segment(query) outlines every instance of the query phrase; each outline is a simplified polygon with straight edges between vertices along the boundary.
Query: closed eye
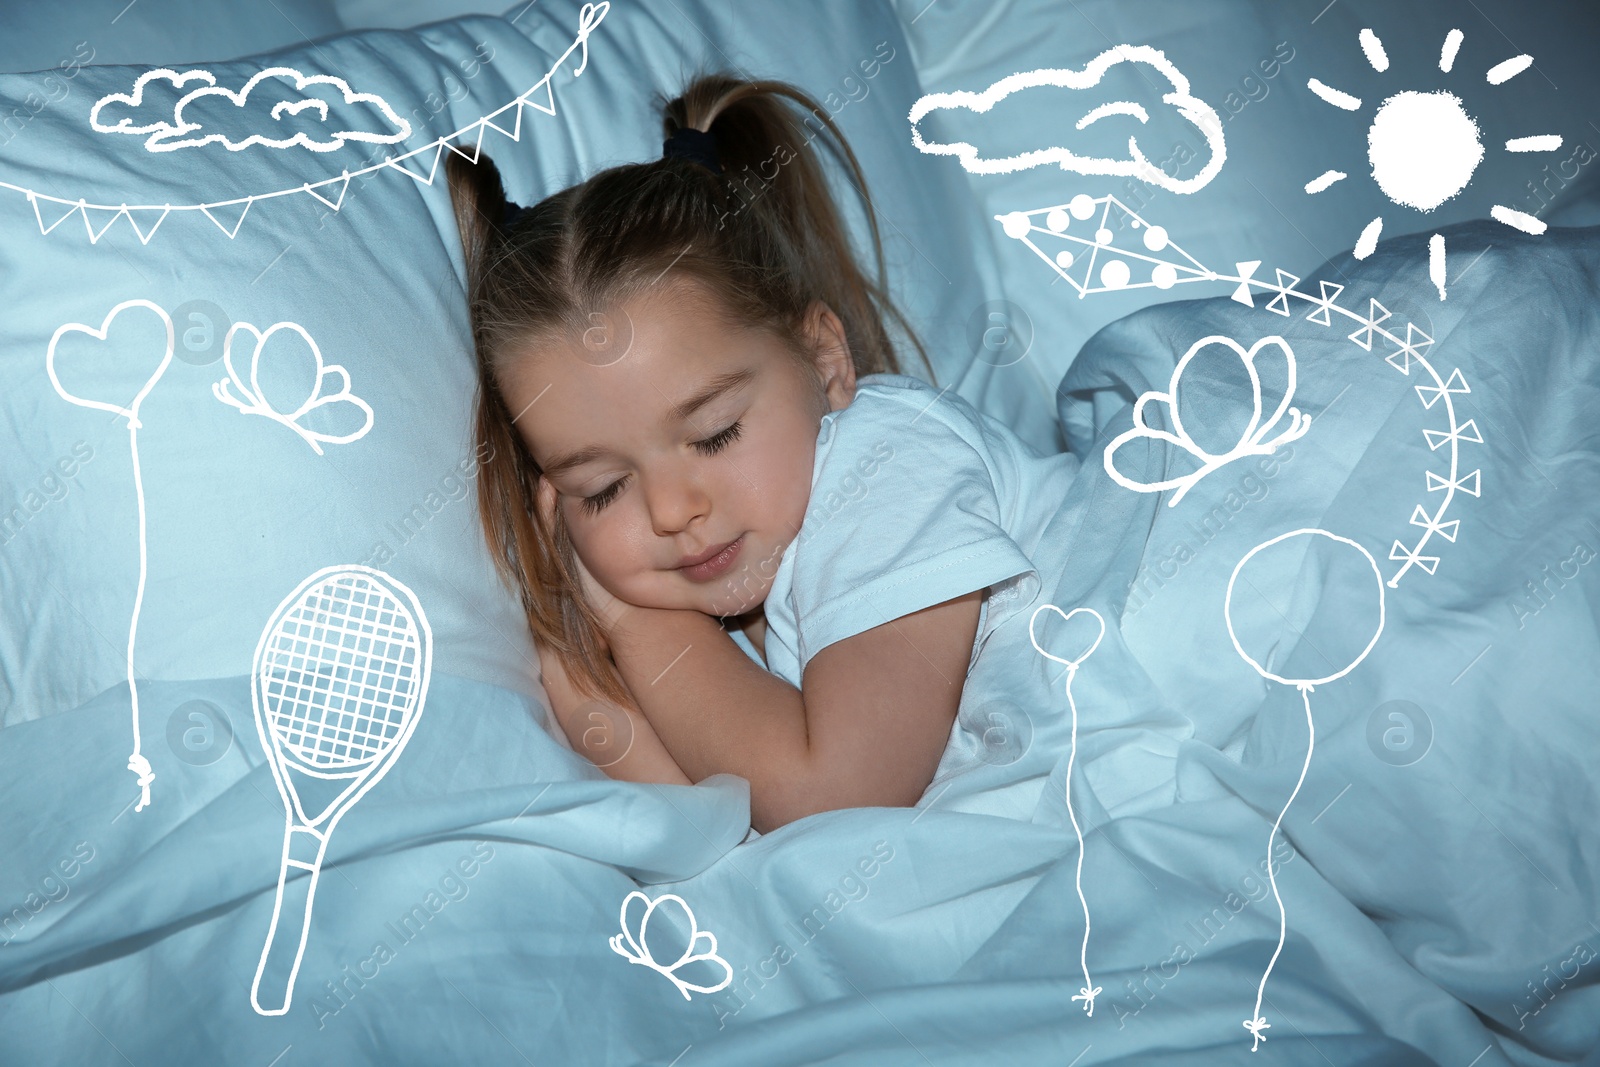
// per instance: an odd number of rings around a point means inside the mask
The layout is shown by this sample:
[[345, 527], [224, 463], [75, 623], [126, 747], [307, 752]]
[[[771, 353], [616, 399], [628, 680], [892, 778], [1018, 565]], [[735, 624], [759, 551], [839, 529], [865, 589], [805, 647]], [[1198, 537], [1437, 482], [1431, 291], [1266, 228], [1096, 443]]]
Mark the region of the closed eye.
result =
[[582, 499], [583, 506], [588, 513], [595, 514], [602, 510], [615, 499], [626, 479], [624, 478], [618, 480], [596, 494]]
[[[742, 419], [710, 438], [693, 443], [705, 455], [716, 455], [742, 435]], [[585, 510], [591, 514], [596, 514], [613, 502], [627, 479], [621, 478], [596, 494], [581, 499]]]
[[742, 430], [742, 419], [712, 437], [695, 443], [697, 448], [701, 449], [704, 454], [713, 455], [719, 452], [732, 442], [740, 437]]

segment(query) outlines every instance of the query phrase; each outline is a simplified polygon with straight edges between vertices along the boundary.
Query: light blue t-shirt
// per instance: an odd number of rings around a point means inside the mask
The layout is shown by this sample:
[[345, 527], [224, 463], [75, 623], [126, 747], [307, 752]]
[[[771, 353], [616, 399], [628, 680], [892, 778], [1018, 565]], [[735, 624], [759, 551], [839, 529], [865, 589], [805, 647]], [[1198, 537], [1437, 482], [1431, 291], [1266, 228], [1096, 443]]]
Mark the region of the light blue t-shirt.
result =
[[1042, 583], [1033, 557], [1080, 464], [1072, 454], [1042, 455], [1003, 424], [953, 392], [900, 373], [860, 376], [851, 404], [823, 416], [817, 440], [810, 501], [798, 535], [781, 556], [765, 606], [765, 661], [741, 631], [729, 632], [755, 662], [800, 688], [804, 665], [827, 645], [975, 590], [986, 590], [968, 672], [994, 629], [1035, 601]]

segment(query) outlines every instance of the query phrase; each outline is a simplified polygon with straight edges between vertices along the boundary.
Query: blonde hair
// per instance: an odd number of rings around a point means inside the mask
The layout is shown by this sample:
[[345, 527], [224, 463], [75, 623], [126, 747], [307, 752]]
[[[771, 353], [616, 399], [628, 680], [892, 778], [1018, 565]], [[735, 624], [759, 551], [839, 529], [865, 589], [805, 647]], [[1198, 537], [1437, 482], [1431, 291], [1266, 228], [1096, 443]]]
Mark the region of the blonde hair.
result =
[[[519, 592], [530, 628], [539, 641], [560, 656], [576, 689], [592, 697], [637, 707], [603, 648], [601, 627], [582, 595], [571, 541], [557, 508], [555, 529], [547, 529], [535, 501], [540, 469], [518, 433], [500, 385], [506, 369], [533, 344], [583, 334], [594, 311], [620, 305], [666, 276], [701, 283], [730, 325], [769, 330], [799, 359], [814, 359], [803, 333], [806, 310], [820, 300], [839, 316], [858, 375], [901, 370], [884, 318], [898, 322], [934, 377], [922, 343], [888, 295], [881, 239], [864, 176], [849, 144], [822, 107], [795, 86], [779, 81], [748, 81], [714, 73], [700, 75], [675, 99], [660, 102], [664, 136], [686, 127], [714, 134], [719, 174], [696, 161], [674, 156], [609, 168], [506, 219], [508, 203], [497, 168], [485, 154], [474, 163], [451, 152], [445, 166], [465, 255], [469, 301], [479, 376], [476, 434], [480, 454], [490, 456], [480, 471], [478, 493], [484, 536], [498, 572]], [[861, 272], [810, 140], [815, 136], [789, 103], [800, 104], [832, 136], [864, 201], [877, 269], [877, 281]]]

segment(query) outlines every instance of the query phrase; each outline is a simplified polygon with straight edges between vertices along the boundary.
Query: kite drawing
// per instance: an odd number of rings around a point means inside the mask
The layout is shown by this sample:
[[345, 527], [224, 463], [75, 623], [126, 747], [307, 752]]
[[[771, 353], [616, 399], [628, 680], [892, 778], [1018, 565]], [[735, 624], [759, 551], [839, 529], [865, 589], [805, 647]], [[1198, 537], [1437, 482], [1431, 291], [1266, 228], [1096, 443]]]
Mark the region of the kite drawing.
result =
[[[1302, 528], [1273, 537], [1250, 550], [1235, 566], [1228, 583], [1224, 607], [1225, 622], [1235, 650], [1263, 679], [1296, 687], [1302, 695], [1308, 730], [1308, 748], [1298, 781], [1270, 830], [1267, 846], [1267, 873], [1280, 913], [1279, 942], [1262, 976], [1251, 1018], [1243, 1024], [1253, 1037], [1252, 1052], [1265, 1038], [1261, 1031], [1271, 1028], [1260, 1012], [1267, 980], [1283, 948], [1286, 932], [1286, 915], [1275, 877], [1272, 848], [1281, 823], [1303, 784], [1314, 751], [1315, 733], [1309, 696], [1314, 687], [1342, 678], [1365, 659], [1382, 634], [1385, 617], [1384, 581], [1372, 556], [1356, 541], [1316, 528]], [[1251, 611], [1241, 611], [1240, 618], [1235, 616], [1235, 591], [1242, 574], [1245, 586], [1271, 607], [1268, 612], [1253, 613], [1270, 617], [1280, 624], [1289, 616], [1261, 590], [1275, 587], [1292, 596], [1294, 590], [1282, 588], [1293, 583], [1280, 580], [1286, 575], [1304, 573], [1301, 562], [1312, 549], [1324, 547], [1320, 542], [1290, 544], [1295, 538], [1325, 538], [1334, 549], [1346, 548], [1356, 553], [1375, 579], [1376, 628], [1363, 648], [1346, 665], [1323, 676], [1311, 678], [1286, 677], [1273, 672], [1271, 665], [1281, 642], [1275, 636], [1266, 642], [1250, 632]], [[1255, 562], [1255, 570], [1269, 572], [1252, 576], [1244, 572]], [[1333, 569], [1319, 558], [1316, 570]], [[1246, 642], [1255, 649], [1255, 655], [1245, 649]], [[1352, 569], [1364, 575], [1359, 562]], [[1244, 631], [1248, 640], [1242, 643], [1240, 632]]]
[[[1368, 157], [1374, 182], [1390, 201], [1427, 214], [1465, 190], [1486, 154], [1479, 127], [1458, 95], [1444, 90], [1429, 92], [1403, 91], [1387, 97], [1377, 108], [1368, 130]], [[1535, 216], [1497, 204], [1489, 212], [1499, 222], [1532, 235], [1543, 234], [1548, 226]], [[1435, 232], [1430, 239], [1429, 274], [1441, 301], [1446, 299], [1446, 253], [1444, 236]], [[1504, 150], [1511, 153], [1552, 152], [1562, 147], [1563, 137], [1555, 134], [1538, 134], [1506, 140]], [[1307, 87], [1323, 101], [1344, 111], [1360, 111], [1363, 100], [1311, 78]], [[1360, 30], [1359, 41], [1371, 68], [1380, 74], [1388, 70], [1389, 60], [1381, 39], [1369, 28]], [[1522, 53], [1488, 69], [1485, 80], [1492, 85], [1503, 84], [1532, 65], [1532, 56]], [[1363, 260], [1374, 252], [1385, 222], [1379, 215], [1362, 230], [1352, 254]], [[1465, 35], [1457, 28], [1447, 33], [1439, 59], [1439, 71], [1449, 73]], [[1316, 196], [1349, 176], [1331, 168], [1306, 184], [1305, 193]]]
[[[1206, 475], [1238, 459], [1253, 455], [1268, 455], [1284, 444], [1300, 438], [1309, 428], [1311, 417], [1290, 406], [1295, 390], [1296, 377], [1294, 353], [1282, 336], [1269, 336], [1258, 341], [1247, 351], [1230, 337], [1215, 335], [1196, 340], [1176, 365], [1167, 392], [1152, 390], [1140, 396], [1133, 407], [1133, 428], [1119, 435], [1104, 450], [1103, 461], [1106, 471], [1120, 486], [1140, 492], [1156, 492], [1175, 487], [1179, 489], [1167, 502], [1171, 508]], [[1183, 424], [1180, 409], [1180, 381], [1196, 356], [1215, 345], [1236, 355], [1247, 373], [1251, 391], [1252, 414], [1239, 439], [1224, 453], [1214, 455], [1195, 442]], [[1155, 482], [1142, 482], [1126, 476], [1117, 469], [1113, 458], [1120, 447], [1137, 440], [1163, 441], [1184, 450], [1201, 463], [1196, 471]], [[1282, 397], [1269, 417], [1262, 422], [1262, 385], [1256, 365], [1257, 355], [1270, 345], [1286, 366], [1287, 384]], [[1151, 404], [1164, 408], [1171, 430], [1150, 426], [1146, 410]], [[1274, 438], [1266, 438], [1287, 412], [1290, 421]]]
[[[1047, 68], [1007, 75], [980, 92], [958, 91], [926, 94], [917, 100], [908, 114], [914, 146], [928, 155], [955, 155], [970, 174], [1000, 174], [1050, 164], [1078, 174], [1132, 176], [1179, 194], [1195, 193], [1219, 174], [1226, 157], [1221, 118], [1209, 104], [1192, 95], [1190, 82], [1163, 52], [1150, 46], [1119, 44], [1094, 57], [1082, 70]], [[925, 140], [919, 124], [931, 112], [959, 109], [982, 114], [1013, 94], [1043, 86], [1085, 91], [1099, 85], [1110, 69], [1121, 64], [1132, 64], [1148, 79], [1163, 81], [1171, 88], [1159, 100], [1196, 129], [1208, 146], [1209, 159], [1194, 177], [1179, 179], [1152, 162], [1141, 148], [1137, 132], [1128, 137], [1126, 159], [1112, 159], [1077, 154], [1071, 147], [1055, 146], [989, 159], [978, 147], [966, 142], [945, 143]], [[1091, 105], [1086, 102], [1074, 128], [1079, 132], [1114, 115], [1132, 118], [1142, 125], [1150, 123], [1150, 111], [1138, 101], [1118, 100]]]
[[[1071, 797], [1072, 770], [1075, 760], [1078, 723], [1077, 709], [1072, 694], [1072, 683], [1080, 666], [1094, 653], [1105, 634], [1104, 618], [1093, 609], [1080, 607], [1064, 613], [1054, 604], [1046, 603], [1034, 610], [1029, 622], [1030, 642], [1041, 655], [1066, 667], [1066, 693], [1071, 714], [1071, 738], [1066, 773], [1065, 796], [1068, 813], [1078, 841], [1076, 887], [1085, 918], [1085, 926], [1080, 952], [1080, 962], [1084, 976], [1084, 983], [1078, 994], [1072, 996], [1071, 1001], [1082, 1001], [1087, 1017], [1092, 1017], [1095, 999], [1103, 990], [1093, 984], [1087, 964], [1087, 950], [1091, 928], [1089, 908], [1082, 887], [1082, 875], [1084, 844], [1081, 828], [1077, 820]], [[1070, 624], [1072, 618], [1081, 614], [1092, 618], [1098, 628], [1093, 640], [1077, 658], [1064, 658], [1047, 651], [1039, 642], [1033, 628], [1040, 613], [1048, 609], [1056, 613], [1065, 623]]]
[[[138, 416], [140, 406], [164, 373], [174, 354], [174, 328], [170, 316], [159, 305], [147, 300], [135, 299], [122, 302], [109, 311], [98, 328], [76, 323], [66, 323], [55, 331], [47, 348], [46, 367], [52, 386], [63, 399], [78, 406], [112, 412], [127, 419], [138, 519], [138, 577], [126, 648], [126, 676], [130, 691], [133, 740], [133, 748], [126, 767], [136, 774], [140, 795], [135, 811], [141, 811], [151, 803], [150, 787], [155, 777], [148, 759], [142, 754], [139, 715], [139, 693], [133, 664], [138, 622], [145, 590], [147, 569], [146, 515], [136, 431], [143, 425]], [[127, 405], [86, 398], [65, 388], [59, 378], [60, 344], [68, 335], [81, 334], [106, 343], [114, 320], [123, 312], [138, 309], [157, 315], [165, 331], [165, 349], [158, 363]], [[104, 349], [89, 350], [78, 346], [73, 350], [79, 360], [92, 358]], [[110, 377], [116, 372], [116, 364], [102, 367], [103, 376]]]
[[[304, 328], [292, 322], [278, 322], [262, 332], [246, 322], [233, 324], [226, 336], [223, 357], [229, 376], [212, 385], [213, 395], [220, 401], [236, 408], [242, 413], [264, 416], [280, 423], [301, 436], [319, 456], [324, 453], [321, 443], [342, 444], [362, 438], [373, 425], [374, 413], [365, 401], [350, 392], [350, 378], [344, 367], [336, 364], [324, 365], [320, 348]], [[281, 329], [303, 341], [313, 360], [313, 373], [309, 395], [290, 412], [281, 412], [274, 407], [261, 383], [261, 361], [269, 341]], [[364, 414], [364, 421], [359, 429], [340, 437], [308, 429], [300, 421], [311, 410], [349, 403]], [[239, 373], [233, 360], [234, 340], [243, 331], [254, 338], [247, 382]], [[324, 391], [324, 382], [331, 378], [339, 379], [338, 387]], [[281, 344], [273, 351], [283, 351]]]
[[[611, 949], [631, 962], [648, 967], [670, 979], [686, 1000], [691, 1000], [690, 992], [713, 993], [725, 988], [732, 983], [732, 967], [718, 953], [716, 936], [708, 931], [699, 930], [691, 909], [681, 897], [670, 893], [652, 900], [643, 892], [634, 890], [624, 898], [620, 909], [621, 933], [607, 939]], [[648, 942], [648, 924], [658, 908], [670, 902], [683, 914], [689, 934], [685, 947], [672, 963], [666, 964], [657, 961], [651, 953]], [[717, 984], [708, 986], [693, 983], [679, 977], [676, 972], [679, 968], [696, 962], [707, 962], [722, 969], [726, 976]], [[628, 908], [636, 899], [645, 905], [634, 928], [630, 929]], [[703, 937], [708, 945], [703, 951], [695, 952], [696, 945]]]
[[[272, 919], [251, 988], [251, 1006], [262, 1016], [287, 1013], [309, 932], [315, 892], [331, 834], [339, 820], [394, 766], [415, 730], [425, 706], [430, 677], [433, 638], [428, 620], [412, 590], [385, 572], [357, 564], [327, 566], [309, 576], [278, 605], [263, 632], [254, 655], [252, 697], [257, 732], [286, 811], [285, 831]], [[309, 874], [291, 879], [291, 869]]]
[[1150, 225], [1112, 196], [1094, 198], [1080, 193], [1063, 205], [995, 216], [1007, 236], [1025, 244], [1082, 298], [1092, 293], [1141, 288], [1170, 289], [1181, 282], [1215, 280], [1219, 277], [1173, 242], [1165, 227]]

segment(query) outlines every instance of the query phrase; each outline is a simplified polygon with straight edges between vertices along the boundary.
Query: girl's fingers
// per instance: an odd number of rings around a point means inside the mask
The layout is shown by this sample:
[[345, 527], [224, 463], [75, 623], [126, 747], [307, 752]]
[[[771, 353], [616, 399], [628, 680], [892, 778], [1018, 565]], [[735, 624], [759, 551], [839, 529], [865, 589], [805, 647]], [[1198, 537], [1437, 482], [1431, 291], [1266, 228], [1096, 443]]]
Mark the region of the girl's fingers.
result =
[[557, 493], [552, 483], [541, 474], [539, 477], [536, 495], [536, 504], [548, 529], [553, 529], [555, 524], [555, 509]]
[[[587, 602], [600, 617], [607, 631], [630, 607], [607, 592], [587, 569], [581, 557], [574, 551], [574, 558], [579, 574], [582, 592]], [[559, 494], [551, 482], [540, 474], [536, 494], [536, 505], [548, 529], [554, 530], [557, 521], [556, 512]], [[609, 645], [603, 633], [602, 640], [609, 654]]]

